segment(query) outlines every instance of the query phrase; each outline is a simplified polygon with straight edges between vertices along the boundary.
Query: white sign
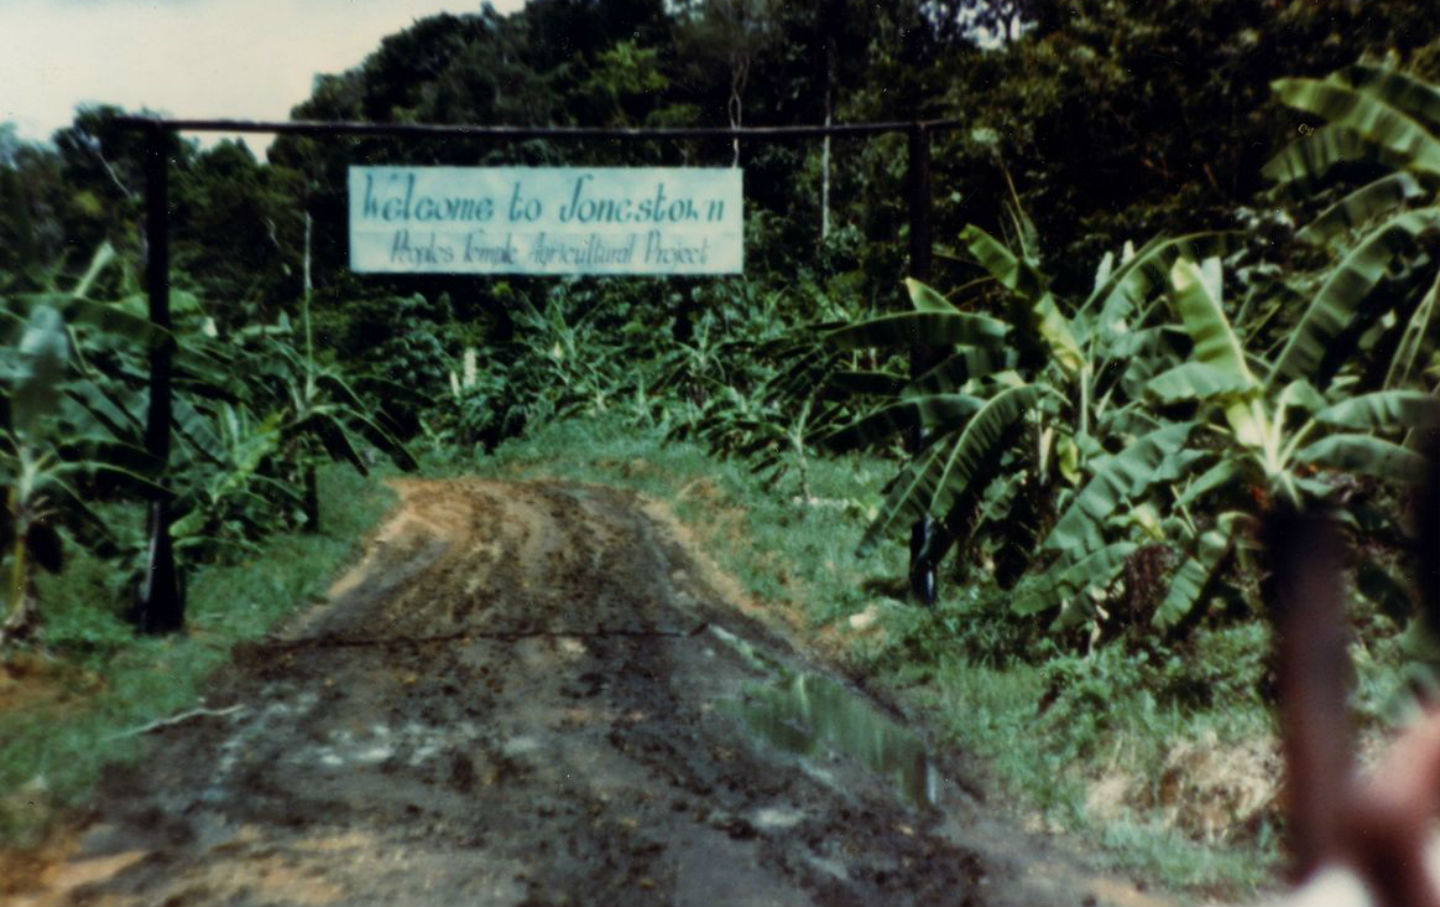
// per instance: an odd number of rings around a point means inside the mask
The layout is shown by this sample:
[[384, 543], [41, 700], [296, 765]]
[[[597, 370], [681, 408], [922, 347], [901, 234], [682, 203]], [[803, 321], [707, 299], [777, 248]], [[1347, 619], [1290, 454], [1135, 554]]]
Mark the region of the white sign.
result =
[[727, 274], [743, 272], [742, 171], [730, 168], [535, 168], [353, 167], [349, 169], [350, 269], [362, 273], [604, 274]]

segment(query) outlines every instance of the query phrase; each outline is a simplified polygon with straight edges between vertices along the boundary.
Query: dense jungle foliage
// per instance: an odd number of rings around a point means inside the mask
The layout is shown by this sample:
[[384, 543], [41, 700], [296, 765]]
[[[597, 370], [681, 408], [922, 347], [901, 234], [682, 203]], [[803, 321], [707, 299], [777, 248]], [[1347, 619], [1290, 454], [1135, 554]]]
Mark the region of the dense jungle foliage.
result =
[[[60, 570], [76, 548], [112, 566], [105, 600], [124, 611], [143, 563], [143, 502], [165, 495], [176, 507], [175, 542], [185, 564], [239, 560], [276, 530], [322, 524], [314, 468], [332, 458], [365, 472], [386, 456], [405, 469], [424, 457], [462, 462], [573, 415], [700, 442], [760, 473], [779, 500], [822, 505], [809, 484], [812, 465], [868, 447], [894, 478], [884, 489], [858, 482], [842, 503], [860, 550], [903, 545], [910, 523], [927, 514], [938, 526], [922, 558], [943, 567], [940, 605], [916, 615], [889, 658], [924, 661], [948, 645], [991, 663], [1040, 662], [1081, 701], [1105, 699], [1094, 663], [1179, 705], [1266, 696], [1266, 669], [1253, 636], [1231, 666], [1232, 629], [1261, 625], [1264, 560], [1253, 526], [1276, 502], [1336, 508], [1355, 542], [1356, 613], [1367, 637], [1425, 656], [1406, 513], [1440, 382], [1440, 201], [1440, 43], [1426, 2], [1170, 0], [906, 0], [885, 4], [840, 0], [532, 0], [520, 13], [430, 17], [391, 37], [351, 71], [319, 76], [294, 118], [509, 125], [742, 126], [932, 119], [960, 122], [932, 135], [936, 267], [927, 285], [907, 280], [904, 135], [776, 145], [710, 141], [599, 143], [278, 138], [262, 163], [244, 143], [171, 146], [174, 334], [147, 323], [141, 277], [142, 136], [115, 123], [115, 108], [87, 108], [48, 145], [29, 145], [0, 130], [0, 294], [3, 316], [6, 633], [46, 645], [46, 602], [35, 600], [34, 569]], [[359, 277], [346, 270], [345, 169], [350, 163], [738, 165], [746, 168], [746, 276], [742, 280]], [[174, 449], [163, 475], [145, 452], [146, 349], [172, 341], [178, 349]], [[944, 353], [935, 368], [911, 378], [907, 346], [916, 335]], [[922, 429], [926, 441], [912, 456], [901, 442]], [[84, 647], [83, 633], [47, 644]]]

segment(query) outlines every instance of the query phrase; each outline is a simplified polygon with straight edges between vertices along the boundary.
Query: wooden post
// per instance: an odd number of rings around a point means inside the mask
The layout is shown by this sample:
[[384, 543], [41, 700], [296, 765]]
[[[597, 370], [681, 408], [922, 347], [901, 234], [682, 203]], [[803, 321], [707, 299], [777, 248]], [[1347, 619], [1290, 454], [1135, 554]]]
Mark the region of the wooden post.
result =
[[[146, 275], [150, 322], [166, 333], [164, 339], [150, 348], [150, 381], [146, 433], [146, 447], [161, 469], [160, 483], [166, 486], [172, 415], [172, 392], [173, 342], [169, 303], [168, 196], [168, 148], [170, 131], [164, 124], [154, 123], [147, 130], [145, 235], [146, 239]], [[171, 520], [170, 500], [161, 495], [150, 503], [146, 570], [137, 599], [134, 619], [144, 633], [162, 633], [178, 630], [184, 623], [184, 605], [170, 532]]]
[[[922, 123], [914, 123], [908, 129], [908, 146], [907, 187], [909, 223], [909, 276], [917, 280], [927, 282], [931, 279], [932, 249], [929, 129]], [[937, 593], [935, 564], [922, 556], [933, 527], [927, 515], [911, 526], [909, 580], [912, 595], [924, 604], [934, 604]], [[910, 354], [910, 374], [913, 379], [934, 366], [937, 352], [919, 336], [912, 339]], [[911, 453], [920, 450], [925, 440], [924, 428], [918, 426], [908, 440]]]

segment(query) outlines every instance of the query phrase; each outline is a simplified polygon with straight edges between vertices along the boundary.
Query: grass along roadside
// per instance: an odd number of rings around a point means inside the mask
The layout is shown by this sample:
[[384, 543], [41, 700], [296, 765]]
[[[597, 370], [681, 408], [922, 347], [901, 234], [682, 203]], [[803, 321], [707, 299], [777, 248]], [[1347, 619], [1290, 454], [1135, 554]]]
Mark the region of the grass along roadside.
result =
[[[1136, 875], [1161, 888], [1198, 897], [1247, 898], [1274, 882], [1279, 859], [1276, 803], [1281, 774], [1272, 715], [1259, 693], [1270, 638], [1263, 623], [1255, 619], [1205, 623], [1173, 651], [1147, 642], [1099, 645], [1089, 655], [1047, 637], [1043, 624], [1010, 616], [1000, 589], [961, 586], [949, 578], [933, 611], [903, 603], [904, 546], [891, 543], [863, 562], [853, 556], [868, 510], [878, 504], [891, 464], [862, 458], [812, 459], [805, 464], [806, 499], [794, 474], [767, 490], [743, 463], [717, 460], [693, 444], [662, 443], [661, 435], [609, 422], [572, 421], [548, 426], [531, 437], [505, 443], [489, 456], [430, 465], [436, 472], [510, 479], [555, 478], [630, 488], [668, 503], [720, 566], [741, 582], [746, 592], [840, 667], [891, 698], [935, 734], [981, 757], [1023, 824], [1034, 829], [1083, 836], [1089, 850], [1099, 843], [1106, 869]], [[1359, 715], [1371, 738], [1384, 735], [1384, 713], [1398, 696], [1401, 660], [1393, 626], [1380, 626], [1357, 645]]]
[[393, 495], [377, 478], [366, 478], [334, 465], [321, 471], [322, 533], [285, 533], [265, 539], [261, 554], [235, 565], [194, 567], [188, 581], [188, 631], [177, 636], [154, 638], [135, 635], [110, 597], [102, 565], [78, 555], [59, 577], [44, 577], [39, 589], [44, 626], [39, 648], [8, 653], [0, 673], [0, 845], [27, 847], [38, 844], [64, 812], [84, 806], [105, 762], [141, 759], [148, 741], [135, 730], [155, 721], [202, 706], [201, 690], [208, 675], [228, 658], [232, 645], [261, 636], [286, 615], [323, 594], [330, 578], [358, 552], [359, 542], [390, 505]]

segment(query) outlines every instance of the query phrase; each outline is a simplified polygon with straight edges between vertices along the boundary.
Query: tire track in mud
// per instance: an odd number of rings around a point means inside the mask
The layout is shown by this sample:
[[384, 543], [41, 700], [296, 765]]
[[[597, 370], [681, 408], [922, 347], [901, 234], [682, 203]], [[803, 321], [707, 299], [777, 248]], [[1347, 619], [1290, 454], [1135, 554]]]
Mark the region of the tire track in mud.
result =
[[[805, 661], [786, 641], [744, 615], [705, 582], [706, 570], [630, 492], [565, 484], [406, 479], [394, 482], [402, 502], [372, 539], [363, 560], [332, 588], [331, 597], [267, 641], [242, 647], [207, 695], [210, 707], [242, 706], [234, 713], [166, 728], [145, 765], [109, 772], [76, 862], [109, 861], [119, 872], [51, 897], [81, 904], [230, 903], [927, 905], [1096, 900], [1066, 869], [1026, 880], [1033, 851], [1009, 861], [998, 855], [1009, 845], [975, 801], [951, 783], [935, 807], [908, 804], [887, 781], [841, 754], [802, 762], [756, 740], [726, 704], [772, 678], [726, 639], [739, 639], [774, 663], [805, 669]], [[942, 774], [957, 775], [958, 761], [939, 759]]]

